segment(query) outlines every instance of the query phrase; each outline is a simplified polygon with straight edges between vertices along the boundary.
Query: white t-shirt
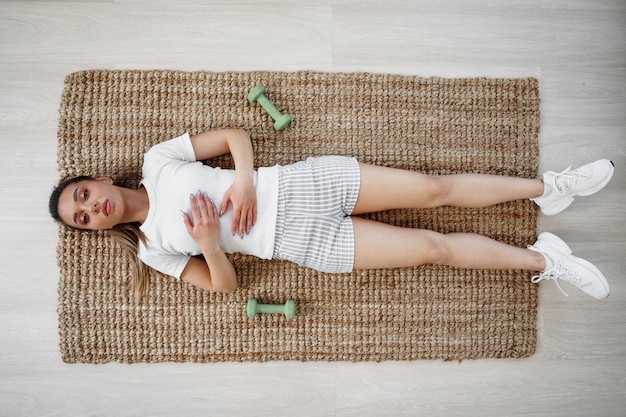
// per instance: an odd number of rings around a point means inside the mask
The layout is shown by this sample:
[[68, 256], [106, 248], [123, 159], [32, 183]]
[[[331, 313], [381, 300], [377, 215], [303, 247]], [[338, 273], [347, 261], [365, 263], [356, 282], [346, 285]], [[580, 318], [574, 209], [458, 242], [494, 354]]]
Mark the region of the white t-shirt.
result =
[[[200, 248], [187, 232], [181, 212], [185, 211], [191, 216], [189, 201], [191, 195], [199, 191], [206, 192], [219, 209], [225, 192], [232, 184], [235, 178], [235, 171], [211, 167], [197, 161], [188, 133], [154, 146], [145, 154], [141, 182], [147, 191], [149, 199], [149, 210], [146, 220], [140, 227], [147, 239], [147, 247], [140, 242], [138, 256], [144, 263], [163, 273], [179, 278], [190, 257], [201, 254]], [[230, 233], [232, 221], [232, 204], [220, 219], [219, 245], [225, 253], [235, 252], [249, 254], [265, 259], [271, 259], [274, 247], [278, 196], [278, 166], [257, 169], [254, 173], [254, 180], [257, 198], [257, 220], [249, 235], [245, 235], [243, 239]]]

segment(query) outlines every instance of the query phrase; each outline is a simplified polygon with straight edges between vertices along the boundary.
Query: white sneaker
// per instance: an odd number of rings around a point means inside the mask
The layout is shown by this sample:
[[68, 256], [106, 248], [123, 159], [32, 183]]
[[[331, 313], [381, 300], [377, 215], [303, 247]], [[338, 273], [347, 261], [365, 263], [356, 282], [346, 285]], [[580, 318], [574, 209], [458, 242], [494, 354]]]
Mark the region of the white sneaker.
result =
[[603, 274], [591, 263], [583, 259], [573, 256], [570, 248], [559, 238], [553, 234], [545, 232], [539, 235], [537, 242], [533, 245], [527, 248], [540, 253], [546, 258], [547, 267], [542, 273], [532, 278], [532, 283], [538, 283], [543, 280], [554, 280], [558, 288], [567, 296], [567, 294], [560, 287], [557, 280], [561, 280], [571, 284], [597, 299], [605, 299], [609, 294], [609, 286]]
[[614, 170], [614, 165], [610, 160], [602, 159], [573, 170], [569, 168], [560, 173], [550, 171], [543, 173], [543, 178], [545, 190], [544, 195], [540, 197], [532, 199], [541, 209], [544, 214], [549, 215], [554, 215], [559, 213], [568, 207], [574, 200], [574, 196], [587, 196], [596, 193], [606, 186], [613, 176]]

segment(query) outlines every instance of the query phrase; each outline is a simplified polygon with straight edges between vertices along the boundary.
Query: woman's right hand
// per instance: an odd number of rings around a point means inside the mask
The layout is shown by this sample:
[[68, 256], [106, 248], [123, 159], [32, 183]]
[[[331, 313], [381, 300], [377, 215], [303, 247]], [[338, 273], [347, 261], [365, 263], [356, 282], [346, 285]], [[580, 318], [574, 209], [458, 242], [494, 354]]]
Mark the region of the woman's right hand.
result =
[[183, 212], [183, 217], [185, 225], [189, 234], [198, 245], [204, 254], [209, 253], [217, 250], [221, 250], [218, 242], [220, 225], [219, 224], [219, 217], [217, 209], [215, 205], [209, 197], [205, 194], [199, 192], [190, 196], [190, 205], [192, 216], [190, 217], [187, 213]]

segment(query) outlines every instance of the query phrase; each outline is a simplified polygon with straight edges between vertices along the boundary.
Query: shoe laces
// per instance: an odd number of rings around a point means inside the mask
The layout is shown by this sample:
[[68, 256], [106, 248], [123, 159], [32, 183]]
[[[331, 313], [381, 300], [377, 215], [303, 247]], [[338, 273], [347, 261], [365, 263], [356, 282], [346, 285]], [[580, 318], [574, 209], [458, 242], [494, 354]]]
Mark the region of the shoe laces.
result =
[[551, 172], [554, 176], [554, 180], [553, 182], [554, 188], [558, 193], [563, 194], [577, 184], [580, 179], [586, 179], [590, 177], [590, 175], [584, 173], [577, 169], [575, 170], [571, 170], [571, 166], [565, 170], [559, 173]]
[[531, 281], [534, 283], [538, 283], [543, 280], [550, 280], [554, 281], [559, 290], [567, 297], [570, 296], [559, 286], [559, 280], [563, 280], [572, 284], [580, 288], [582, 280], [578, 273], [568, 266], [562, 263], [559, 263], [538, 275], [532, 277]]

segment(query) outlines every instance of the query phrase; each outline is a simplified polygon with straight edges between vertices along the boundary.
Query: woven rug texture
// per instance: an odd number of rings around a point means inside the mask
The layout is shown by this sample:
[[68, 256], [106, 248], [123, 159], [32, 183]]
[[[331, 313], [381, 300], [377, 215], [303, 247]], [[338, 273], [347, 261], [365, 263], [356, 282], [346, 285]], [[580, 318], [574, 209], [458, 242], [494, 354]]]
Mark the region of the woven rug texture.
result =
[[[242, 287], [232, 295], [210, 294], [154, 271], [149, 296], [137, 304], [126, 287], [130, 265], [116, 244], [103, 232], [77, 232], [60, 226], [57, 256], [60, 270], [58, 315], [61, 353], [64, 362], [189, 362], [294, 360], [307, 361], [375, 361], [429, 359], [519, 358], [532, 355], [536, 347], [537, 286], [530, 283], [530, 271], [476, 271], [438, 266], [366, 271], [335, 275], [320, 273], [283, 261], [265, 261], [242, 255], [231, 255]], [[536, 178], [538, 163], [539, 93], [537, 79], [450, 79], [367, 73], [115, 71], [93, 70], [67, 75], [61, 100], [58, 136], [58, 170], [61, 178], [79, 175], [107, 175], [119, 185], [135, 187], [139, 184], [143, 155], [152, 145], [187, 132], [193, 134], [216, 128], [243, 128], [251, 133], [257, 166], [286, 164], [316, 155], [335, 154], [356, 156], [359, 161], [435, 174], [485, 173]], [[518, 201], [481, 209], [440, 208], [429, 210], [394, 210], [371, 214], [370, 218], [405, 227], [424, 228], [442, 232], [475, 232], [521, 247], [535, 242], [537, 209], [530, 201]], [[257, 83], [266, 86], [266, 95], [280, 111], [291, 113], [293, 120], [287, 128], [276, 133], [271, 119], [260, 105], [247, 103], [247, 94]], [[291, 320], [275, 314], [247, 318], [244, 306], [251, 296], [263, 303], [281, 303], [292, 297], [297, 303], [297, 316]], [[233, 167], [230, 155], [207, 161], [214, 166]]]

